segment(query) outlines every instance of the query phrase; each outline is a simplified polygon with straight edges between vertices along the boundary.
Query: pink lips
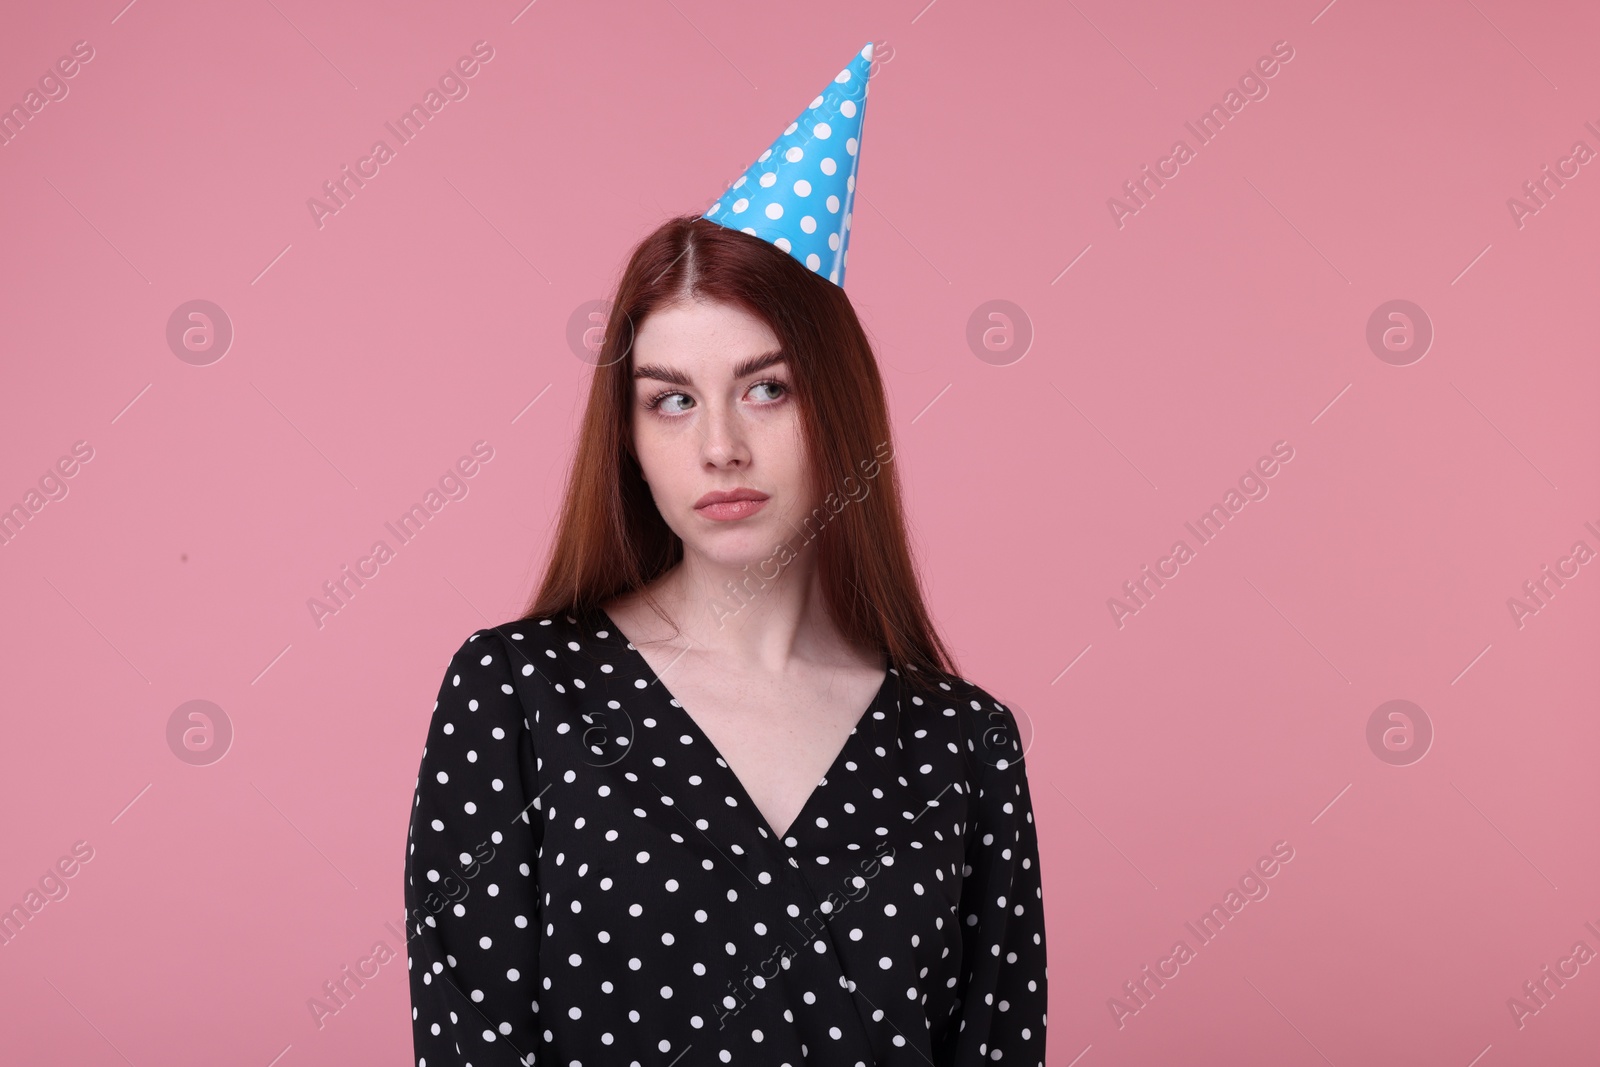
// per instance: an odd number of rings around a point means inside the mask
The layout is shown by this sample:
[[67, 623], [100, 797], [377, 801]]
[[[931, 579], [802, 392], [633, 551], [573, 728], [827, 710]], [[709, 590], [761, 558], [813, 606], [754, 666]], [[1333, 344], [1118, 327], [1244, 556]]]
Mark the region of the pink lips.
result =
[[740, 488], [732, 490], [708, 492], [695, 503], [696, 513], [715, 521], [730, 521], [744, 518], [754, 514], [764, 507], [769, 495], [750, 488]]

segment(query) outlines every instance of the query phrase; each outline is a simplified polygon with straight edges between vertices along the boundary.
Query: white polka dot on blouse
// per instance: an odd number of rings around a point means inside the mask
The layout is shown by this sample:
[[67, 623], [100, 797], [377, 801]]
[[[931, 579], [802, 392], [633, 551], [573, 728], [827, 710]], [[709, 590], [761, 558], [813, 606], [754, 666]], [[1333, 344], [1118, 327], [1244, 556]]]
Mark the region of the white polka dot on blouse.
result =
[[893, 669], [781, 840], [711, 742], [603, 611], [521, 621], [474, 632], [454, 655], [439, 690], [416, 787], [404, 876], [416, 1067], [546, 1065], [553, 1067], [687, 1067], [706, 1063], [766, 1067], [974, 1067], [995, 1062], [1044, 1067], [1047, 1005], [1046, 939], [1036, 831], [1015, 718], [974, 683], [941, 674], [916, 687]]

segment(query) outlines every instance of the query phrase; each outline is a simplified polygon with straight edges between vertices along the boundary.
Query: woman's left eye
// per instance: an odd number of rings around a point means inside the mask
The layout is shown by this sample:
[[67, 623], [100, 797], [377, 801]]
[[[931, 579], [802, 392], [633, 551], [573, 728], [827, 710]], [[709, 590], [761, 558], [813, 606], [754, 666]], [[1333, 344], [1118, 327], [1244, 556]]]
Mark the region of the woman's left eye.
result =
[[768, 380], [758, 383], [752, 387], [752, 390], [767, 389], [774, 389], [778, 391], [777, 395], [766, 398], [776, 400], [783, 395], [787, 388], [782, 382]]

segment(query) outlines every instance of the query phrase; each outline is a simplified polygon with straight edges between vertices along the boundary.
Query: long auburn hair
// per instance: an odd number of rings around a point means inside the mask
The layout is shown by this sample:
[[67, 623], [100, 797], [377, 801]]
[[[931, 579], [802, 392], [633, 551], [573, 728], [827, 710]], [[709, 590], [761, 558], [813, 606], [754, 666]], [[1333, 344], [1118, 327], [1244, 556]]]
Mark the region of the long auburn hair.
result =
[[[932, 685], [925, 671], [956, 676], [956, 667], [924, 604], [907, 538], [896, 467], [882, 455], [892, 438], [882, 383], [870, 343], [844, 290], [764, 240], [694, 215], [669, 219], [637, 245], [617, 286], [591, 384], [586, 408], [542, 582], [522, 619], [586, 614], [613, 597], [642, 590], [682, 560], [683, 543], [661, 517], [641, 472], [632, 441], [633, 337], [652, 312], [694, 298], [736, 306], [764, 321], [782, 343], [798, 403], [818, 508], [805, 521], [819, 520], [815, 549], [824, 604], [840, 633], [853, 645], [885, 652], [904, 680]], [[642, 593], [663, 620], [671, 621], [652, 596]], [[858, 500], [852, 488], [864, 480], [872, 483]], [[825, 504], [846, 497], [835, 515]]]

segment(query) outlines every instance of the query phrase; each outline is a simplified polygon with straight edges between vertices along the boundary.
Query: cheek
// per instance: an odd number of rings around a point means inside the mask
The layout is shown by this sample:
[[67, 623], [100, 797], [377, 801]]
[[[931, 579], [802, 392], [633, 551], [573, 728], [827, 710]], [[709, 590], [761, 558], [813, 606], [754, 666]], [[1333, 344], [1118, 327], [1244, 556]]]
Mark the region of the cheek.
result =
[[680, 459], [676, 456], [677, 442], [672, 438], [660, 433], [657, 427], [650, 426], [642, 418], [634, 436], [635, 448], [641, 469], [653, 492], [659, 494], [666, 490], [682, 466]]
[[811, 494], [808, 465], [802, 429], [798, 418], [786, 420], [788, 425], [773, 434], [768, 447], [771, 469], [779, 473], [790, 494], [798, 503], [807, 501]]

